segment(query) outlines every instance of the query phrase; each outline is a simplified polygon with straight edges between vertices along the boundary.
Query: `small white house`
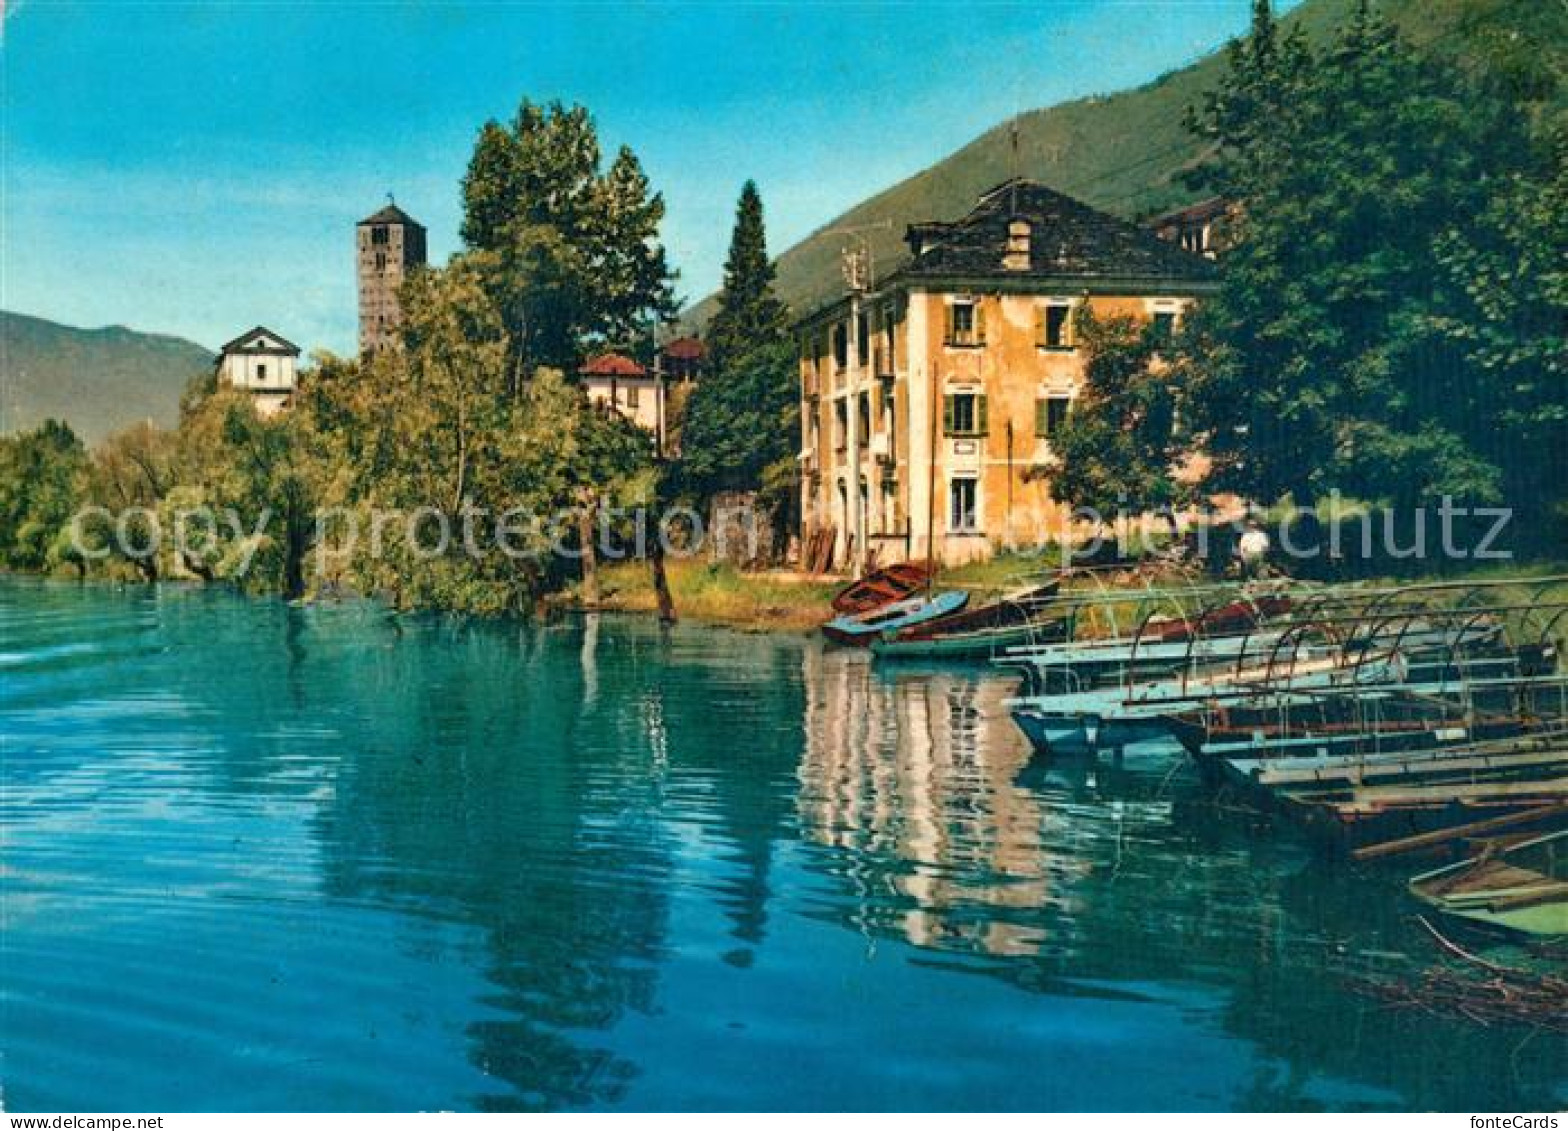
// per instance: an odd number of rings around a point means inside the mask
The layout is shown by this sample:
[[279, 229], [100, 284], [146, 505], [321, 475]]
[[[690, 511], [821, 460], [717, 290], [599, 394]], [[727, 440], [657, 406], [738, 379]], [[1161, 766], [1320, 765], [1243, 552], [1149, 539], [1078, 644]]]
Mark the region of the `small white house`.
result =
[[258, 326], [223, 345], [217, 363], [218, 384], [245, 390], [254, 395], [257, 412], [263, 416], [271, 416], [289, 404], [297, 385], [297, 363], [301, 349], [263, 326]]
[[634, 360], [616, 353], [604, 353], [590, 359], [580, 372], [580, 383], [590, 400], [612, 407], [623, 416], [652, 434], [662, 449], [664, 441], [665, 423], [665, 387], [662, 378], [650, 372]]

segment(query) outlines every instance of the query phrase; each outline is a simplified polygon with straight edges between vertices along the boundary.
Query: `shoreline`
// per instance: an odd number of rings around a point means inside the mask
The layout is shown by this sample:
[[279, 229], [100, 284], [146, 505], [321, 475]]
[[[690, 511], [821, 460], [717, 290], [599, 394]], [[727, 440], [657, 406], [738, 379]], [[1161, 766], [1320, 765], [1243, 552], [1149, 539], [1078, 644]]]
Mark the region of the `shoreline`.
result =
[[[745, 571], [727, 564], [689, 559], [667, 562], [667, 576], [678, 622], [756, 633], [813, 634], [834, 615], [828, 603], [848, 582], [847, 576], [809, 575], [789, 570]], [[455, 615], [482, 619], [533, 618], [555, 614], [596, 612], [653, 615], [658, 611], [647, 566], [642, 560], [600, 565], [598, 578], [601, 595], [597, 602], [582, 601], [580, 582], [539, 598], [531, 612], [490, 615], [459, 612]], [[73, 572], [2, 569], [0, 577], [123, 588], [174, 585], [195, 590], [223, 589], [241, 596], [277, 601], [295, 607], [325, 606], [356, 598], [380, 604], [390, 615], [452, 615], [454, 610], [431, 607], [398, 608], [382, 595], [343, 591], [327, 594], [315, 592], [288, 602], [280, 594], [251, 592], [233, 583], [167, 576], [151, 583], [129, 578], [78, 576]], [[1029, 573], [1017, 559], [1000, 558], [943, 571], [937, 589], [965, 588], [980, 596], [998, 594], [1020, 583]], [[1446, 580], [1544, 576], [1568, 571], [1568, 562], [1536, 561], [1524, 565], [1408, 578], [1361, 578], [1361, 584], [1417, 584]]]

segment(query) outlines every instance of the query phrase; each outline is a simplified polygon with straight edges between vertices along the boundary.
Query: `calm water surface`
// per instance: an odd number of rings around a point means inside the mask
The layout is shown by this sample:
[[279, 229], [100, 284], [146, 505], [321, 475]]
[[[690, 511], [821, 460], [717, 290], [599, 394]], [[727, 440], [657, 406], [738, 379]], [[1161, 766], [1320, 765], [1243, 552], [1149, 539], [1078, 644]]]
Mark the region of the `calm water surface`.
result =
[[0, 579], [4, 760], [3, 1086], [10, 1110], [669, 1108], [1559, 1108], [1568, 1098], [1564, 1042], [1389, 1012], [1343, 989], [1343, 976], [1370, 963], [1403, 970], [1430, 958], [1394, 876], [1315, 866], [1305, 846], [1216, 809], [1177, 759], [1153, 750], [1118, 767], [1035, 763], [1000, 706], [1012, 682], [978, 670], [882, 669], [810, 642], [602, 617], [538, 627], [392, 619], [368, 604], [302, 610], [190, 588], [128, 591]]

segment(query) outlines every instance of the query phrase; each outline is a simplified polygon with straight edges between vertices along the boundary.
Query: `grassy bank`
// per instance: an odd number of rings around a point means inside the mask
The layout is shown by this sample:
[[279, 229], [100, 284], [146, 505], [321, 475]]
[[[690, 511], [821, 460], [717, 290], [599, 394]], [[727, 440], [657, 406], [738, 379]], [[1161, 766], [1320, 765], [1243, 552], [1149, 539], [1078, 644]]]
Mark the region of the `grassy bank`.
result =
[[[785, 571], [744, 572], [729, 565], [693, 560], [669, 560], [666, 574], [677, 613], [680, 619], [731, 626], [756, 631], [813, 631], [832, 616], [828, 603], [848, 579], [813, 577]], [[597, 609], [655, 613], [656, 603], [648, 567], [642, 562], [624, 562], [600, 568], [601, 597]], [[967, 588], [978, 599], [1014, 586], [1021, 574], [1042, 569], [1039, 560], [1004, 557], [942, 571], [938, 581], [939, 588]], [[582, 607], [580, 594], [575, 588], [562, 595], [558, 603], [566, 607]]]
[[[684, 620], [736, 627], [753, 631], [812, 631], [830, 618], [829, 600], [846, 582], [842, 579], [824, 579], [781, 571], [747, 573], [730, 566], [697, 560], [670, 560], [666, 571], [678, 616]], [[1041, 560], [1004, 556], [941, 572], [937, 587], [970, 589], [976, 603], [1017, 585], [1022, 577], [1042, 571]], [[642, 562], [625, 562], [600, 568], [601, 610], [654, 613], [657, 609], [648, 568]], [[1531, 578], [1568, 573], [1568, 562], [1484, 567], [1457, 576], [1429, 577], [1425, 581], [1496, 580], [1506, 577]], [[1419, 584], [1418, 578], [1364, 579], [1359, 584], [1372, 587]], [[570, 589], [551, 602], [562, 607], [582, 607], [579, 592]], [[1568, 601], [1568, 583], [1538, 597], [1545, 602]]]
[[[803, 577], [782, 572], [745, 573], [730, 566], [699, 560], [671, 560], [667, 564], [667, 578], [677, 613], [681, 619], [736, 627], [757, 631], [810, 631], [828, 619], [828, 602], [843, 583]], [[601, 598], [598, 609], [655, 613], [656, 602], [647, 565], [641, 562], [627, 562], [603, 567], [600, 571]], [[566, 606], [580, 605], [580, 595], [575, 590], [564, 595]]]

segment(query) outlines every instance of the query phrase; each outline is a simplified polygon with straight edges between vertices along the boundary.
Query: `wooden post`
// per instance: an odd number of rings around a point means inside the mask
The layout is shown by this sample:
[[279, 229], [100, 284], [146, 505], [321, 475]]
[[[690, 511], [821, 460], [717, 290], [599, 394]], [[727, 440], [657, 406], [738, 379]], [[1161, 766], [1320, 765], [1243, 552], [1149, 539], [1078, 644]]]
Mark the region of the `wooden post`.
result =
[[649, 540], [646, 549], [660, 623], [667, 625], [674, 624], [678, 618], [669, 588], [665, 566], [662, 523], [665, 494], [665, 462], [662, 453], [656, 447], [654, 456], [655, 476], [652, 496], [656, 513], [653, 529], [649, 533]]
[[664, 559], [664, 552], [661, 533], [656, 528], [649, 546], [648, 553], [653, 585], [657, 604], [659, 621], [663, 624], [674, 624], [678, 619], [668, 583]]
[[581, 559], [581, 603], [594, 608], [600, 603], [601, 597], [597, 574], [597, 560], [595, 538], [596, 516], [597, 512], [595, 494], [590, 487], [581, 492], [578, 525]]

